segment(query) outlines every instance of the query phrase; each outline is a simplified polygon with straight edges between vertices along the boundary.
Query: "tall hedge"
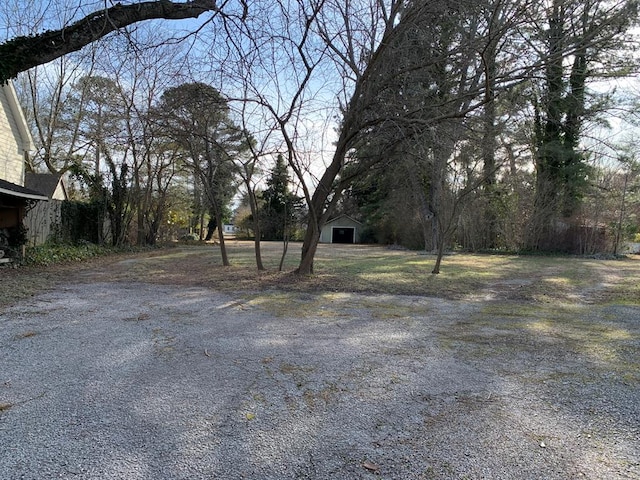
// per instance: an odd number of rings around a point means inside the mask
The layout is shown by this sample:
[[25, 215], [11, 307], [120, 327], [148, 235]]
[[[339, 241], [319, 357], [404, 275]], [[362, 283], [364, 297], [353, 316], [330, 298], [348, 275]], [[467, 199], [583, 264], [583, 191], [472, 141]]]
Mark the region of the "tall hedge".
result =
[[83, 202], [79, 201], [63, 201], [61, 211], [61, 223], [58, 228], [56, 234], [56, 240], [61, 243], [74, 244], [88, 242], [96, 244], [100, 243], [102, 239], [100, 234], [104, 220], [104, 204], [100, 201]]

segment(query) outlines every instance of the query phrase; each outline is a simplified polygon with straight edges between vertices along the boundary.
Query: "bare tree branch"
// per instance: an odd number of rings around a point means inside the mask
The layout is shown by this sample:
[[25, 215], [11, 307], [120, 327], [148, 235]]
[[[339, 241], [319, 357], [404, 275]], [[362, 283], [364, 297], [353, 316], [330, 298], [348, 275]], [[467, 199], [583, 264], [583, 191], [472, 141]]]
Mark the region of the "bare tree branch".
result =
[[95, 12], [70, 25], [54, 31], [48, 31], [38, 35], [17, 37], [0, 45], [0, 83], [4, 83], [21, 72], [53, 60], [71, 52], [76, 51], [114, 31], [138, 22], [151, 19], [168, 19], [173, 20], [195, 18], [206, 12], [220, 12], [214, 0], [193, 0], [181, 3], [165, 0], [156, 0], [127, 5], [117, 4], [113, 7]]

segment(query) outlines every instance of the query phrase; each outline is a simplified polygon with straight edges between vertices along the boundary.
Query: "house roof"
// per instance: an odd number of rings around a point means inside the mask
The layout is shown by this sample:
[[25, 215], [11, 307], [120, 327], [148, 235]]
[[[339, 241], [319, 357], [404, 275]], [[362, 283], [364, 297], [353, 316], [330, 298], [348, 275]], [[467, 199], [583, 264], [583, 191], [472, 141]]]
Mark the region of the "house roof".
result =
[[66, 199], [66, 191], [63, 184], [61, 184], [61, 174], [39, 173], [26, 172], [25, 177], [25, 186], [29, 189], [33, 190], [42, 194], [50, 198], [54, 197], [57, 187], [61, 185]]
[[45, 196], [38, 192], [22, 186], [0, 179], [0, 194], [2, 194], [14, 197], [27, 199], [38, 200], [43, 200], [47, 201], [48, 197]]

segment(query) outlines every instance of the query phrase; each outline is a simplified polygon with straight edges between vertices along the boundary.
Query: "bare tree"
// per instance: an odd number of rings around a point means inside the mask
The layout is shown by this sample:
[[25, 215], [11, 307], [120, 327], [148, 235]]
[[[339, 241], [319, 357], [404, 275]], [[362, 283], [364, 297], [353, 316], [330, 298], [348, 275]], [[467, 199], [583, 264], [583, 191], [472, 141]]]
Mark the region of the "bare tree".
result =
[[307, 203], [311, 204], [314, 186], [314, 174], [311, 170], [311, 159], [313, 152], [305, 142], [308, 138], [304, 132], [312, 118], [317, 120], [327, 109], [325, 99], [320, 94], [326, 60], [326, 46], [314, 29], [315, 21], [325, 5], [325, 1], [309, 2], [300, 0], [296, 2], [278, 2], [274, 5], [253, 4], [251, 15], [242, 22], [226, 20], [220, 28], [230, 40], [222, 51], [211, 52], [211, 60], [216, 70], [224, 73], [220, 83], [236, 85], [237, 98], [230, 99], [243, 105], [238, 110], [247, 113], [247, 104], [255, 117], [245, 126], [257, 143], [253, 155], [275, 159], [278, 153], [282, 154], [294, 172]]
[[174, 142], [169, 142], [159, 129], [150, 114], [164, 90], [173, 85], [183, 64], [184, 52], [180, 45], [164, 43], [151, 28], [139, 27], [126, 32], [126, 36], [118, 37], [120, 41], [109, 42], [108, 51], [99, 56], [102, 68], [129, 88], [122, 88], [125, 111], [125, 125], [124, 140], [128, 148], [131, 182], [131, 209], [136, 221], [136, 240], [138, 244], [154, 245], [159, 236], [160, 230], [171, 202], [169, 197], [170, 187], [180, 169], [180, 147]]
[[[429, 137], [437, 138], [438, 142], [432, 143], [431, 178], [429, 216], [437, 217], [446, 171], [446, 163], [454, 143], [446, 144], [441, 141], [451, 137], [440, 135], [446, 129], [455, 128], [457, 118], [462, 118], [482, 104], [481, 94], [483, 86], [473, 67], [477, 57], [474, 46], [482, 41], [472, 25], [468, 30], [455, 29], [455, 20], [449, 20], [464, 9], [446, 2], [433, 2], [428, 4], [418, 3], [402, 10], [398, 3], [389, 10], [381, 9], [384, 28], [380, 36], [374, 36], [370, 44], [377, 45], [363, 65], [358, 64], [364, 43], [357, 44], [347, 40], [352, 34], [352, 13], [344, 11], [342, 16], [344, 37], [333, 35], [323, 26], [324, 36], [332, 51], [353, 70], [354, 88], [349, 103], [345, 106], [340, 132], [333, 159], [320, 179], [310, 204], [310, 224], [303, 244], [303, 256], [298, 271], [304, 274], [313, 272], [313, 259], [319, 239], [321, 229], [351, 178], [345, 175], [344, 165], [355, 159], [350, 153], [374, 136], [386, 139], [387, 148], [391, 148], [396, 142]], [[436, 50], [428, 54], [429, 48], [419, 50], [423, 57], [411, 56], [412, 43], [425, 41]], [[381, 161], [379, 155], [362, 164], [361, 168], [369, 168], [372, 161]], [[441, 32], [452, 37], [447, 43]], [[412, 102], [410, 95], [421, 99]], [[358, 168], [349, 170], [357, 175]]]

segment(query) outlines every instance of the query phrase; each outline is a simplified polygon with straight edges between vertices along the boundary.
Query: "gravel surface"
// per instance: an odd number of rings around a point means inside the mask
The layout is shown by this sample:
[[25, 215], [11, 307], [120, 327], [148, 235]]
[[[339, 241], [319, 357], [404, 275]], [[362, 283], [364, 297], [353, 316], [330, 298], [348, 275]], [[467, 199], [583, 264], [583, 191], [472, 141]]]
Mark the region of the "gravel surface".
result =
[[282, 296], [268, 292], [223, 295], [208, 289], [129, 283], [79, 281], [0, 310], [0, 479], [359, 479], [640, 479], [640, 307], [570, 305], [558, 307], [452, 301], [428, 298], [309, 293]]

